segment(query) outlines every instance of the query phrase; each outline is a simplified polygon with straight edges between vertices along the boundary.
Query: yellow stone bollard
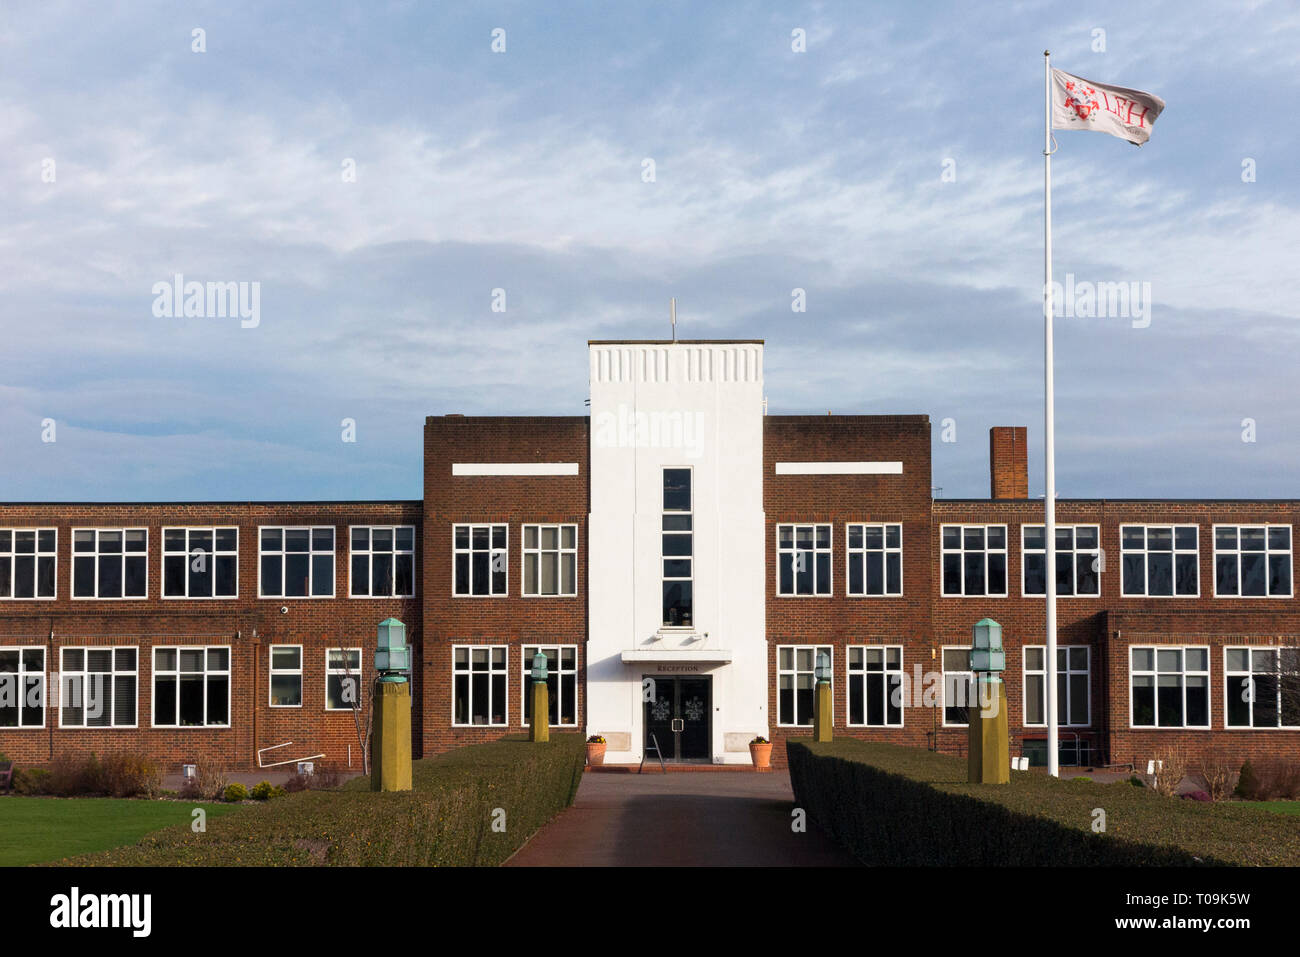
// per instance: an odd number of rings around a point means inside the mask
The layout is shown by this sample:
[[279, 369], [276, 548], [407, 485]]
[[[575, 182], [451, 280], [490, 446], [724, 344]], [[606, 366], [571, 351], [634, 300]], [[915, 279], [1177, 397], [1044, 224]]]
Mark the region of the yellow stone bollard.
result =
[[410, 791], [412, 787], [411, 701], [409, 681], [381, 681], [376, 684], [373, 699], [373, 730], [371, 784], [371, 791]]
[[814, 723], [814, 741], [819, 742], [831, 742], [833, 738], [833, 712], [831, 683], [827, 681], [820, 681], [816, 683], [815, 696]]
[[[1005, 684], [1000, 677], [981, 674], [976, 677], [987, 688], [996, 685], [996, 695], [987, 695], [996, 702], [996, 714], [983, 715], [978, 694], [970, 705], [968, 715], [968, 783], [1010, 783], [1008, 711]], [[978, 692], [979, 686], [973, 683], [972, 690]]]
[[529, 735], [529, 740], [533, 742], [549, 742], [549, 693], [546, 681], [533, 681], [531, 692], [531, 715]]

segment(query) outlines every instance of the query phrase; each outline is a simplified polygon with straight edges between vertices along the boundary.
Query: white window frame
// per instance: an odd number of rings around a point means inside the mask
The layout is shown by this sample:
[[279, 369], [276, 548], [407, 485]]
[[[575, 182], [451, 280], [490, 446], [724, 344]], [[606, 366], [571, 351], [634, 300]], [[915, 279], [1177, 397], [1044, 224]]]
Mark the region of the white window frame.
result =
[[[849, 597], [876, 598], [895, 598], [904, 596], [903, 526], [903, 522], [850, 522], [845, 525], [846, 558], [845, 569], [845, 595]], [[882, 574], [885, 590], [878, 594], [866, 591], [866, 558], [867, 554], [880, 554], [882, 558]], [[851, 567], [855, 555], [861, 558], [863, 569], [863, 590], [859, 592], [851, 591]], [[892, 554], [898, 554], [898, 586], [896, 591], [889, 591], [888, 557]], [[881, 529], [883, 546], [878, 549], [865, 547], [865, 533], [868, 528]], [[898, 528], [898, 546], [894, 547], [887, 545], [889, 528]], [[863, 546], [855, 549], [851, 546], [852, 534], [856, 528], [862, 535]]]
[[[1056, 524], [1057, 532], [1067, 528], [1071, 533], [1071, 545], [1068, 551], [1071, 555], [1072, 592], [1065, 596], [1057, 590], [1057, 599], [1097, 599], [1101, 597], [1103, 568], [1101, 556], [1102, 550], [1100, 525], [1088, 523]], [[1026, 588], [1028, 559], [1031, 554], [1044, 556], [1044, 570], [1046, 575], [1046, 550], [1045, 525], [1035, 523], [1021, 524], [1021, 574], [1022, 598], [1043, 598], [1047, 592], [1029, 593]], [[1080, 594], [1078, 587], [1078, 556], [1092, 556], [1097, 580], [1097, 589], [1095, 593]], [[1097, 547], [1089, 549], [1080, 549], [1077, 545], [1077, 533], [1080, 528], [1095, 530]], [[1031, 548], [1026, 544], [1027, 532], [1031, 529], [1044, 529], [1044, 548]], [[1059, 557], [1064, 551], [1058, 546], [1056, 553]]]
[[[218, 526], [177, 526], [173, 525], [160, 528], [160, 598], [171, 601], [192, 600], [202, 601], [235, 600], [239, 598], [239, 526], [222, 525]], [[193, 596], [189, 594], [189, 572], [194, 556], [189, 547], [190, 532], [209, 532], [213, 537], [213, 547], [206, 557], [212, 567], [212, 585], [214, 592], [216, 587], [216, 558], [220, 557], [234, 557], [234, 595], [205, 595]], [[166, 587], [166, 569], [167, 557], [185, 556], [185, 595], [168, 595]], [[182, 551], [168, 550], [166, 534], [170, 531], [184, 531], [186, 538], [186, 549]], [[235, 535], [234, 549], [217, 549], [215, 536], [218, 531], [226, 532], [233, 531]]]
[[[75, 601], [140, 601], [149, 599], [148, 576], [149, 530], [146, 526], [100, 527], [83, 527], [71, 528], [70, 577], [70, 597]], [[99, 591], [99, 559], [101, 555], [99, 548], [101, 532], [119, 532], [122, 536], [122, 549], [120, 553], [103, 553], [108, 556], [118, 554], [121, 560], [121, 579], [124, 592], [126, 581], [126, 532], [144, 532], [144, 550], [140, 552], [130, 552], [130, 557], [143, 557], [145, 572], [145, 589], [143, 595], [100, 596]], [[93, 558], [94, 576], [94, 595], [80, 596], [76, 595], [76, 559], [88, 557]], [[94, 550], [87, 552], [78, 551], [76, 547], [77, 532], [94, 532]]]
[[[1212, 538], [1213, 560], [1211, 568], [1214, 598], [1257, 600], [1262, 599], [1285, 599], [1294, 597], [1294, 557], [1293, 553], [1294, 535], [1291, 525], [1283, 523], [1268, 524], [1252, 523], [1220, 523], [1212, 525]], [[1242, 576], [1240, 556], [1244, 553], [1240, 547], [1240, 533], [1242, 529], [1263, 530], [1265, 539], [1265, 549], [1244, 554], [1256, 554], [1264, 556], [1266, 593], [1262, 595], [1245, 595], [1241, 593]], [[1287, 593], [1283, 594], [1268, 594], [1267, 588], [1270, 577], [1268, 567], [1271, 556], [1284, 554], [1288, 557]], [[1218, 590], [1218, 560], [1221, 554], [1235, 556], [1237, 560], [1237, 594], [1221, 594]], [[1231, 528], [1237, 531], [1237, 548], [1220, 550], [1218, 540], [1220, 528]], [[1272, 530], [1286, 528], [1288, 535], [1288, 547], [1284, 550], [1271, 548], [1268, 541]]]
[[[1163, 523], [1128, 523], [1119, 525], [1120, 555], [1119, 577], [1120, 598], [1150, 598], [1166, 600], [1173, 599], [1187, 600], [1201, 597], [1200, 587], [1201, 573], [1199, 557], [1200, 528], [1197, 523]], [[1171, 534], [1171, 548], [1169, 552], [1160, 551], [1155, 554], [1169, 554], [1171, 559], [1171, 595], [1150, 595], [1150, 562], [1149, 533], [1151, 529], [1169, 529]], [[1196, 579], [1196, 592], [1189, 594], [1180, 594], [1177, 590], [1177, 555], [1195, 555]], [[1143, 558], [1144, 577], [1142, 593], [1130, 593], [1125, 590], [1124, 571], [1124, 560], [1127, 555], [1141, 554]], [[1196, 534], [1196, 547], [1192, 549], [1178, 549], [1177, 544], [1177, 530], [1191, 528]], [[1125, 529], [1143, 528], [1143, 549], [1126, 548], [1125, 543]]]
[[[902, 644], [881, 643], [852, 645], [846, 647], [846, 660], [845, 727], [864, 728], [904, 728], [907, 703], [905, 669], [905, 650]], [[882, 724], [873, 724], [866, 720], [869, 710], [866, 704], [868, 697], [867, 676], [880, 673], [884, 678], [884, 692], [886, 696], [886, 722]], [[888, 718], [889, 675], [899, 675], [903, 698], [899, 711], [898, 723], [889, 723]], [[856, 680], [861, 682], [864, 705], [864, 723], [854, 723], [851, 719], [852, 684]], [[883, 671], [867, 670], [865, 651], [878, 650], [883, 652]], [[862, 667], [855, 669], [853, 665], [853, 654], [855, 650], [864, 650]], [[891, 668], [889, 664], [889, 651], [898, 651], [898, 668]]]
[[[231, 728], [233, 719], [232, 707], [234, 662], [231, 646], [227, 645], [155, 645], [152, 650], [151, 662], [152, 668], [150, 713], [151, 727], [187, 731], [199, 731]], [[204, 723], [196, 725], [182, 725], [179, 720], [181, 675], [202, 674], [204, 694]], [[226, 676], [226, 722], [222, 724], [207, 723], [209, 695], [209, 677]], [[158, 681], [160, 677], [174, 679], [176, 686], [174, 723], [157, 724], [156, 703]], [[203, 672], [181, 671], [181, 653], [203, 651]], [[224, 650], [226, 654], [227, 669], [214, 669], [209, 666], [209, 650]], [[159, 651], [176, 651], [176, 669], [162, 669], [158, 667], [158, 655]]]
[[343, 652], [349, 656], [355, 651], [358, 666], [352, 671], [356, 679], [358, 696], [357, 708], [365, 708], [364, 651], [361, 647], [347, 647], [337, 646], [326, 649], [324, 655], [325, 682], [324, 691], [324, 711], [333, 713], [354, 711], [354, 706], [345, 704], [340, 707], [330, 707], [329, 677], [338, 676], [346, 678], [350, 667], [330, 666], [330, 656], [332, 652]]
[[[1127, 649], [1126, 668], [1128, 672], [1128, 722], [1130, 730], [1209, 730], [1213, 724], [1212, 704], [1213, 700], [1212, 665], [1209, 645], [1166, 645], [1134, 644]], [[1181, 680], [1183, 725], [1159, 725], [1159, 676], [1163, 674], [1181, 674]], [[1156, 723], [1151, 725], [1135, 725], [1133, 714], [1133, 680], [1136, 675], [1151, 675], [1154, 680], [1154, 698], [1153, 717]], [[1187, 724], [1187, 676], [1202, 676], [1206, 677], [1206, 725]], [[1161, 650], [1166, 651], [1178, 650], [1182, 653], [1182, 668], [1180, 672], [1160, 671], [1158, 654]], [[1153, 652], [1153, 670], [1134, 670], [1133, 665], [1133, 650], [1149, 650]], [[1204, 651], [1206, 658], [1206, 670], [1188, 670], [1186, 654], [1188, 650]]]
[[[1024, 645], [1022, 649], [1022, 722], [1024, 727], [1047, 727], [1046, 702], [1046, 645]], [[1071, 710], [1070, 705], [1072, 701], [1068, 676], [1081, 674], [1085, 675], [1086, 681], [1085, 703], [1086, 709], [1086, 720], [1082, 722], [1058, 721], [1058, 727], [1083, 728], [1091, 727], [1091, 647], [1087, 645], [1071, 644], [1062, 644], [1057, 646], [1058, 653], [1065, 652], [1067, 668], [1063, 669], [1058, 665], [1056, 672], [1057, 676], [1066, 675], [1066, 708], [1067, 720]], [[1044, 720], [1040, 722], [1030, 722], [1028, 715], [1028, 692], [1031, 679], [1042, 679], [1044, 690]], [[1083, 648], [1087, 658], [1084, 670], [1070, 667], [1070, 651], [1077, 648]], [[1028, 660], [1030, 650], [1039, 650], [1043, 652], [1044, 668], [1031, 670]]]
[[[509, 660], [509, 645], [499, 644], [453, 644], [451, 658], [452, 676], [450, 700], [452, 727], [465, 728], [506, 728], [510, 727], [509, 714], [509, 698], [510, 684], [508, 664]], [[502, 674], [505, 700], [503, 707], [503, 720], [497, 723], [489, 722], [481, 724], [472, 723], [474, 709], [473, 674], [473, 656], [475, 650], [486, 651], [488, 663], [487, 671], [489, 700], [487, 711], [490, 719], [492, 710], [492, 677], [497, 674]], [[456, 721], [456, 676], [462, 673], [469, 675], [467, 713], [472, 719], [468, 723]], [[467, 667], [462, 670], [457, 668], [456, 651], [463, 648], [468, 650]], [[493, 650], [503, 650], [502, 664], [499, 669], [493, 666]]]
[[[3, 527], [0, 532], [10, 532], [10, 548], [6, 551], [0, 551], [0, 558], [10, 558], [10, 595], [0, 597], [0, 601], [52, 601], [58, 599], [58, 527]], [[34, 550], [31, 554], [34, 565], [34, 592], [38, 590], [40, 558], [52, 558], [54, 567], [53, 574], [54, 592], [50, 595], [34, 595], [30, 597], [15, 596], [13, 593], [16, 581], [16, 564], [19, 557], [29, 554], [16, 550], [17, 534], [34, 532]], [[40, 546], [40, 537], [43, 532], [51, 532], [54, 536], [54, 545], [52, 550], [42, 550]]]
[[[776, 596], [781, 597], [808, 598], [826, 598], [834, 596], [834, 525], [830, 522], [780, 522], [775, 524], [776, 560]], [[812, 562], [813, 591], [806, 593], [798, 591], [798, 579], [799, 571], [795, 565], [796, 558], [802, 553], [809, 555]], [[793, 591], [781, 591], [782, 555], [791, 555]], [[828, 567], [826, 589], [819, 590], [820, 583], [817, 572], [817, 557], [823, 554], [827, 556]], [[798, 542], [800, 529], [812, 529], [813, 546], [809, 548], [800, 548]], [[792, 529], [791, 548], [781, 547], [781, 529]], [[817, 546], [818, 529], [826, 529], [829, 542], [824, 546]]]
[[[557, 597], [576, 597], [578, 593], [578, 555], [579, 533], [577, 523], [521, 523], [521, 540], [522, 558], [520, 570], [520, 594], [524, 597], [552, 598]], [[555, 553], [557, 557], [557, 587], [562, 589], [563, 575], [563, 561], [571, 555], [573, 564], [572, 591], [559, 590], [552, 594], [527, 590], [527, 571], [530, 559], [537, 562], [536, 580], [540, 590], [541, 576], [541, 557], [543, 553]], [[556, 529], [557, 545], [555, 549], [544, 548], [541, 543], [543, 529]], [[563, 545], [564, 529], [573, 529], [573, 546], [568, 548]], [[527, 545], [529, 529], [535, 530], [537, 546], [532, 548]]]
[[[416, 595], [419, 568], [415, 562], [416, 530], [414, 525], [357, 524], [348, 526], [348, 598], [372, 600], [373, 599], [412, 598]], [[392, 593], [383, 595], [370, 594], [373, 583], [373, 557], [376, 553], [373, 549], [374, 529], [385, 529], [391, 531], [393, 538], [393, 547], [391, 551], [381, 551], [377, 554], [392, 554], [393, 560]], [[396, 592], [396, 565], [398, 555], [409, 555], [411, 559], [411, 590], [408, 594]], [[356, 594], [354, 588], [353, 565], [352, 558], [364, 554], [367, 558], [367, 594]], [[368, 534], [367, 539], [368, 547], [364, 549], [353, 549], [353, 531], [361, 528], [367, 529]], [[412, 546], [409, 550], [397, 548], [397, 530], [410, 530]]]
[[[451, 525], [452, 564], [450, 580], [451, 597], [459, 599], [479, 599], [509, 597], [509, 546], [510, 532], [509, 523], [495, 522], [458, 522]], [[474, 548], [473, 540], [474, 532], [478, 528], [489, 528], [488, 563], [488, 592], [478, 593], [473, 592], [474, 576], [474, 554], [483, 550]], [[468, 555], [469, 590], [463, 593], [457, 591], [456, 558], [462, 554]], [[493, 581], [494, 573], [492, 567], [496, 554], [504, 555], [506, 564], [502, 590], [494, 591]], [[469, 547], [460, 549], [456, 544], [456, 533], [459, 528], [469, 528]], [[505, 529], [505, 545], [499, 547], [492, 544], [495, 529]]]
[[963, 651], [969, 653], [971, 649], [969, 645], [946, 645], [940, 647], [940, 667], [941, 681], [940, 710], [941, 726], [947, 728], [964, 728], [969, 726], [969, 721], [960, 723], [948, 721], [946, 712], [949, 705], [947, 701], [948, 683], [948, 675], [966, 675], [968, 680], [965, 706], [968, 710], [972, 707], [979, 708], [980, 704], [976, 683], [977, 677], [973, 670], [957, 671], [948, 671], [946, 664], [946, 652], [950, 650]]
[[[257, 566], [259, 599], [278, 600], [315, 600], [332, 599], [336, 597], [338, 540], [337, 527], [332, 525], [259, 525], [257, 538], [258, 552]], [[316, 583], [313, 558], [318, 555], [325, 555], [327, 551], [314, 548], [313, 533], [322, 529], [330, 529], [332, 536], [332, 545], [329, 552], [332, 562], [329, 594], [312, 594]], [[291, 554], [303, 554], [307, 556], [308, 576], [308, 594], [291, 596], [284, 593], [286, 581], [285, 574], [286, 557]], [[280, 563], [280, 594], [267, 594], [264, 588], [262, 565], [263, 557], [278, 556]], [[304, 552], [290, 552], [285, 549], [285, 533], [290, 531], [306, 531], [308, 535], [308, 549]], [[264, 549], [262, 536], [264, 530], [278, 530], [281, 534], [280, 549]]]
[[[1278, 718], [1278, 725], [1256, 725], [1253, 706], [1250, 710], [1250, 725], [1230, 724], [1228, 706], [1231, 678], [1254, 678], [1253, 653], [1257, 651], [1270, 651], [1279, 655], [1279, 673], [1281, 668], [1281, 652], [1286, 651], [1294, 651], [1300, 659], [1300, 647], [1292, 645], [1285, 646], [1271, 645], [1224, 645], [1223, 652], [1224, 680], [1223, 685], [1223, 728], [1228, 731], [1283, 731], [1300, 729], [1300, 725], [1290, 725], [1282, 724], [1282, 710], [1281, 703], [1282, 683], [1279, 679], [1276, 707]], [[1236, 650], [1247, 652], [1250, 671], [1245, 671], [1229, 668], [1228, 658], [1229, 652]]]
[[[659, 589], [660, 629], [680, 629], [693, 632], [697, 621], [694, 583], [696, 531], [694, 524], [696, 488], [693, 465], [663, 465], [659, 473], [660, 525], [658, 532], [660, 548], [660, 584]], [[670, 624], [664, 620], [666, 616], [664, 606], [664, 586], [670, 582], [686, 582], [690, 584], [690, 599], [691, 622], [687, 624]], [[664, 502], [666, 474], [668, 470], [686, 471], [690, 478], [690, 507], [685, 510], [677, 509], [669, 510]], [[688, 539], [691, 551], [686, 555], [667, 555], [664, 551], [665, 540], [669, 535]], [[667, 576], [666, 571], [668, 561], [689, 561], [690, 574], [686, 576]], [[685, 516], [689, 521], [689, 529], [664, 529], [664, 521], [669, 516]]]
[[[557, 676], [570, 674], [574, 676], [573, 708], [574, 722], [547, 723], [549, 727], [577, 727], [579, 722], [579, 690], [578, 673], [579, 647], [575, 644], [556, 644], [539, 643], [523, 645], [521, 649], [521, 684], [525, 697], [521, 699], [520, 727], [530, 726], [527, 717], [527, 696], [530, 691], [532, 656], [530, 652], [534, 653], [538, 650], [555, 652], [555, 661], [562, 662], [562, 652], [567, 649], [571, 649], [573, 653], [573, 668], [558, 667], [554, 669], [548, 668], [548, 672], [557, 675], [556, 687], [562, 692], [563, 686]], [[557, 705], [557, 715], [563, 715], [562, 707]]]
[[[1009, 559], [1010, 545], [1007, 525], [1002, 523], [970, 523], [946, 523], [940, 525], [939, 542], [940, 546], [939, 581], [942, 597], [965, 598], [1006, 598], [1009, 594], [1010, 563]], [[966, 554], [983, 554], [985, 592], [977, 594], [966, 594], [965, 589]], [[955, 554], [959, 556], [962, 580], [962, 591], [955, 593], [947, 591], [944, 573], [944, 555]], [[989, 555], [1002, 555], [1004, 562], [1004, 586], [1001, 592], [988, 591], [989, 573]], [[980, 550], [967, 549], [965, 542], [965, 532], [969, 529], [980, 529], [983, 534], [983, 546]], [[944, 543], [944, 529], [959, 528], [959, 544], [957, 549], [948, 548]], [[1004, 545], [1001, 549], [988, 547], [988, 533], [990, 529], [1002, 529]]]
[[[268, 707], [276, 709], [301, 709], [305, 704], [304, 647], [300, 644], [289, 644], [277, 643], [268, 646]], [[292, 676], [297, 677], [299, 684], [299, 704], [274, 704], [273, 687], [273, 679], [277, 676]], [[277, 668], [274, 663], [276, 649], [295, 649], [298, 654], [298, 665], [297, 669], [289, 668]]]
[[[830, 657], [832, 680], [832, 715], [835, 695], [835, 683], [833, 679], [834, 667], [834, 646], [829, 644], [782, 644], [777, 646], [776, 653], [777, 676], [776, 693], [777, 726], [791, 728], [811, 728], [816, 717], [810, 714], [810, 721], [806, 724], [798, 723], [798, 675], [808, 674], [813, 676], [813, 695], [817, 694], [815, 671], [817, 655], [824, 650]], [[787, 674], [795, 676], [794, 701], [795, 723], [782, 722], [780, 712], [780, 677]], [[813, 665], [811, 669], [802, 669], [798, 667], [798, 651], [811, 649]], [[793, 650], [794, 668], [786, 669], [781, 667], [781, 652], [785, 649]]]
[[[17, 703], [17, 724], [13, 726], [0, 726], [0, 733], [15, 731], [44, 729], [50, 704], [48, 692], [47, 661], [48, 657], [46, 647], [39, 645], [0, 646], [0, 651], [16, 651], [18, 655], [18, 668], [16, 672], [0, 674], [0, 679], [12, 677], [16, 682]], [[23, 717], [24, 703], [27, 692], [27, 680], [33, 677], [40, 678], [41, 724], [24, 723]], [[42, 664], [39, 672], [28, 669], [25, 663], [25, 653], [30, 651], [40, 651]]]
[[[103, 731], [108, 730], [128, 730], [139, 728], [140, 688], [140, 658], [138, 646], [71, 645], [59, 647], [59, 700], [57, 706], [59, 721], [58, 727]], [[90, 725], [85, 722], [85, 710], [88, 697], [89, 675], [109, 675], [110, 680], [120, 675], [135, 677], [135, 715], [132, 724], [118, 724], [112, 721], [107, 725]], [[81, 724], [65, 724], [63, 714], [65, 695], [65, 681], [78, 677], [82, 678], [82, 703], [83, 719]], [[113, 666], [111, 671], [86, 671], [87, 652], [110, 650], [110, 659]], [[80, 671], [67, 671], [63, 669], [64, 652], [79, 650], [83, 652], [82, 667]], [[131, 670], [117, 670], [117, 653], [118, 649], [135, 651], [135, 668]], [[110, 705], [110, 716], [116, 710]]]

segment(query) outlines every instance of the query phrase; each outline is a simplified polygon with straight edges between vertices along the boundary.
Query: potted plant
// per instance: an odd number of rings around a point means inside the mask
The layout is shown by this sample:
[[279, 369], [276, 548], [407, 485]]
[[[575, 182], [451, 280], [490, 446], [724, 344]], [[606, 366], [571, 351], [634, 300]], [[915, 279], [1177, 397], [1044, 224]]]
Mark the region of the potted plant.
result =
[[764, 737], [756, 736], [749, 744], [752, 762], [756, 771], [771, 771], [771, 761], [772, 743]]
[[606, 739], [600, 735], [592, 735], [587, 739], [586, 746], [586, 751], [587, 763], [592, 766], [599, 766], [603, 764], [607, 746]]

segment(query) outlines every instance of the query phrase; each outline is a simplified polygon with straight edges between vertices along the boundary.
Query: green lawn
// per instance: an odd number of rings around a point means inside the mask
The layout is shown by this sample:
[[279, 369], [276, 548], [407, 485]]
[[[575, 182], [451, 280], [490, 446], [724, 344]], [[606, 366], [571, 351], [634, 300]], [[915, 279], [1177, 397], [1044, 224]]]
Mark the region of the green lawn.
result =
[[[169, 826], [190, 823], [192, 810], [197, 804], [190, 802], [100, 798], [56, 798], [0, 796], [0, 866], [18, 866], [51, 861], [89, 852], [100, 851], [134, 843], [147, 834]], [[203, 803], [208, 819], [214, 818], [234, 810], [238, 805]]]
[[1255, 806], [1272, 812], [1294, 816], [1300, 816], [1300, 801], [1292, 800], [1270, 800], [1272, 801], [1255, 802]]

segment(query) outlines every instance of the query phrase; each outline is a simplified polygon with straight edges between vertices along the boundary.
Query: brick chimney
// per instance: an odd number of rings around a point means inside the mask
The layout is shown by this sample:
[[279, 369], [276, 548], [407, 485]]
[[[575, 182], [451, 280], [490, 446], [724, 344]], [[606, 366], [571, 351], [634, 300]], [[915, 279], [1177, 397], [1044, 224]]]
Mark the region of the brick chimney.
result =
[[995, 500], [1004, 499], [1028, 499], [1027, 440], [1026, 427], [992, 427], [990, 431], [990, 460], [991, 498]]

